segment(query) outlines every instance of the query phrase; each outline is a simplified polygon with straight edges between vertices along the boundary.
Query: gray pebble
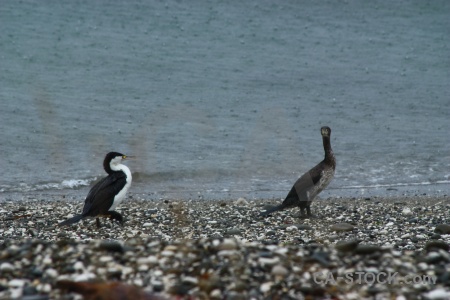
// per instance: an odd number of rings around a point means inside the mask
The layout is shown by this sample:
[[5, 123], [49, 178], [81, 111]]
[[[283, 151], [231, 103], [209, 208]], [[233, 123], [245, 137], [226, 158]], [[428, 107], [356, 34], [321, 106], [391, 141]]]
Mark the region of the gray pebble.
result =
[[355, 227], [352, 225], [348, 223], [338, 223], [333, 225], [332, 225], [330, 229], [333, 231], [340, 232], [352, 231]]
[[343, 252], [352, 252], [356, 249], [358, 245], [361, 241], [359, 240], [349, 240], [347, 241], [340, 241], [336, 243], [335, 247], [338, 251]]
[[435, 233], [446, 234], [450, 234], [450, 224], [441, 224], [437, 226], [436, 225], [435, 232]]
[[378, 245], [364, 244], [360, 244], [356, 247], [355, 252], [355, 253], [364, 255], [371, 254], [376, 252], [381, 251], [381, 247], [377, 246]]

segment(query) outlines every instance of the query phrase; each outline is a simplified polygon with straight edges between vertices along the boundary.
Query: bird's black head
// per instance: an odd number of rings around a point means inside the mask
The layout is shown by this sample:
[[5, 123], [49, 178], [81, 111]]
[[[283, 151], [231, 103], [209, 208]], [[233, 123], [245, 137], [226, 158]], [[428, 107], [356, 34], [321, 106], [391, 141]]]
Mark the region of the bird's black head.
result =
[[105, 157], [103, 164], [105, 171], [109, 174], [111, 171], [111, 164], [113, 165], [120, 164], [122, 160], [127, 158], [127, 156], [121, 153], [115, 152], [109, 152]]
[[321, 135], [324, 137], [330, 137], [331, 133], [331, 131], [330, 127], [326, 126], [325, 126], [321, 128]]
[[123, 154], [118, 152], [109, 152], [105, 157], [105, 161], [108, 161], [108, 163], [112, 161], [114, 159], [126, 159], [126, 155]]

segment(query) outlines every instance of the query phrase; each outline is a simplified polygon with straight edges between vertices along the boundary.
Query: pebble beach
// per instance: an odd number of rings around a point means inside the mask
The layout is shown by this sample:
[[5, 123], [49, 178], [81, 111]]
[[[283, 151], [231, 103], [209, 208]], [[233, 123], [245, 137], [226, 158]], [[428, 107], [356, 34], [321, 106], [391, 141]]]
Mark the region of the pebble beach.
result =
[[152, 299], [450, 299], [450, 202], [447, 197], [418, 196], [414, 197], [382, 198], [316, 199], [312, 207], [314, 218], [300, 219], [298, 209], [284, 210], [263, 219], [258, 214], [281, 200], [250, 200], [243, 198], [228, 201], [182, 200], [147, 200], [144, 196], [132, 195], [117, 209], [125, 218], [123, 226], [105, 219], [99, 229], [92, 218], [74, 225], [60, 228], [57, 224], [81, 210], [83, 202], [70, 197], [52, 196], [53, 198], [28, 195], [19, 200], [2, 200], [0, 211], [0, 299], [82, 299], [79, 295], [59, 288], [58, 283], [62, 281], [107, 283], [118, 282], [140, 290]]

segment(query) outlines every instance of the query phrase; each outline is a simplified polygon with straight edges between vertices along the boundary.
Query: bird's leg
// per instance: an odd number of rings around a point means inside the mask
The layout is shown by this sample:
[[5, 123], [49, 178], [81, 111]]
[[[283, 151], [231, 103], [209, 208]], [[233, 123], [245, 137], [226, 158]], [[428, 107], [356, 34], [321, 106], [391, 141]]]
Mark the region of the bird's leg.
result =
[[307, 217], [311, 218], [315, 218], [314, 214], [313, 216], [310, 209], [310, 205], [309, 204], [306, 208], [307, 213]]
[[300, 218], [305, 218], [306, 216], [305, 211], [305, 207], [301, 206], [300, 209], [301, 210], [300, 214]]
[[97, 216], [96, 221], [97, 228], [100, 228], [101, 226], [100, 220]]

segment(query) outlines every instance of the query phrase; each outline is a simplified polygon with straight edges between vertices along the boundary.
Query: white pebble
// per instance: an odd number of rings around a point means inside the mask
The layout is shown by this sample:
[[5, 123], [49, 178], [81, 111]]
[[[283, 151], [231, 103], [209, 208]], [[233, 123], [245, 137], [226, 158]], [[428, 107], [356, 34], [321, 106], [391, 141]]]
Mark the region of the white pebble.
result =
[[141, 226], [146, 227], [151, 227], [154, 225], [151, 223], [145, 223]]
[[113, 261], [113, 257], [109, 256], [101, 256], [99, 259], [100, 262], [105, 263]]
[[14, 288], [19, 288], [23, 287], [26, 283], [26, 281], [21, 279], [13, 279], [8, 282], [8, 286]]
[[275, 265], [272, 269], [271, 271], [272, 275], [284, 277], [288, 274], [288, 271], [284, 266], [280, 265]]
[[45, 293], [47, 294], [51, 292], [52, 289], [50, 284], [46, 283], [48, 284], [40, 284], [37, 286], [37, 290], [40, 292]]
[[298, 230], [297, 226], [290, 226], [286, 228], [286, 231], [290, 232], [294, 231], [298, 231]]
[[53, 269], [54, 268], [50, 268], [45, 271], [45, 275], [46, 275], [51, 278], [55, 278], [59, 275], [58, 274], [57, 270]]
[[188, 283], [192, 283], [190, 284], [197, 285], [198, 283], [198, 279], [195, 277], [189, 276], [187, 276], [183, 278], [182, 281]]
[[5, 262], [0, 265], [0, 271], [5, 272], [9, 272], [14, 271], [15, 267], [11, 263]]
[[84, 273], [77, 275], [74, 279], [74, 281], [78, 282], [87, 281], [91, 280], [96, 278], [96, 275], [92, 273]]
[[50, 256], [46, 256], [42, 261], [42, 264], [45, 265], [52, 265], [52, 258]]
[[174, 256], [174, 252], [169, 250], [165, 250], [160, 253], [162, 255], [160, 256], [169, 257]]
[[263, 265], [267, 265], [272, 266], [277, 264], [278, 262], [279, 264], [279, 258], [277, 257], [270, 258], [260, 257], [258, 260], [259, 264]]
[[221, 244], [220, 244], [218, 248], [221, 250], [232, 250], [237, 249], [237, 244], [235, 240], [230, 238], [225, 238]]
[[149, 266], [145, 264], [141, 265], [138, 266], [138, 271], [141, 272], [147, 272], [149, 270]]
[[84, 270], [84, 266], [83, 262], [79, 261], [77, 261], [76, 263], [75, 261], [74, 268], [76, 271], [80, 271]]
[[450, 299], [450, 292], [447, 291], [443, 288], [440, 288], [433, 290], [425, 294], [426, 299], [435, 300], [443, 300]]
[[242, 198], [237, 199], [237, 201], [235, 201], [235, 205], [246, 205], [244, 206], [248, 205], [248, 201], [244, 198], [240, 197]]
[[271, 282], [265, 282], [267, 283], [263, 283], [260, 287], [261, 292], [266, 293], [269, 291], [270, 291], [271, 288], [273, 283]]
[[210, 296], [210, 298], [217, 298], [221, 299], [222, 297], [222, 295], [220, 289], [213, 289], [215, 290], [211, 291]]
[[412, 215], [412, 212], [410, 208], [407, 207], [403, 209], [402, 212], [403, 215], [408, 216]]

